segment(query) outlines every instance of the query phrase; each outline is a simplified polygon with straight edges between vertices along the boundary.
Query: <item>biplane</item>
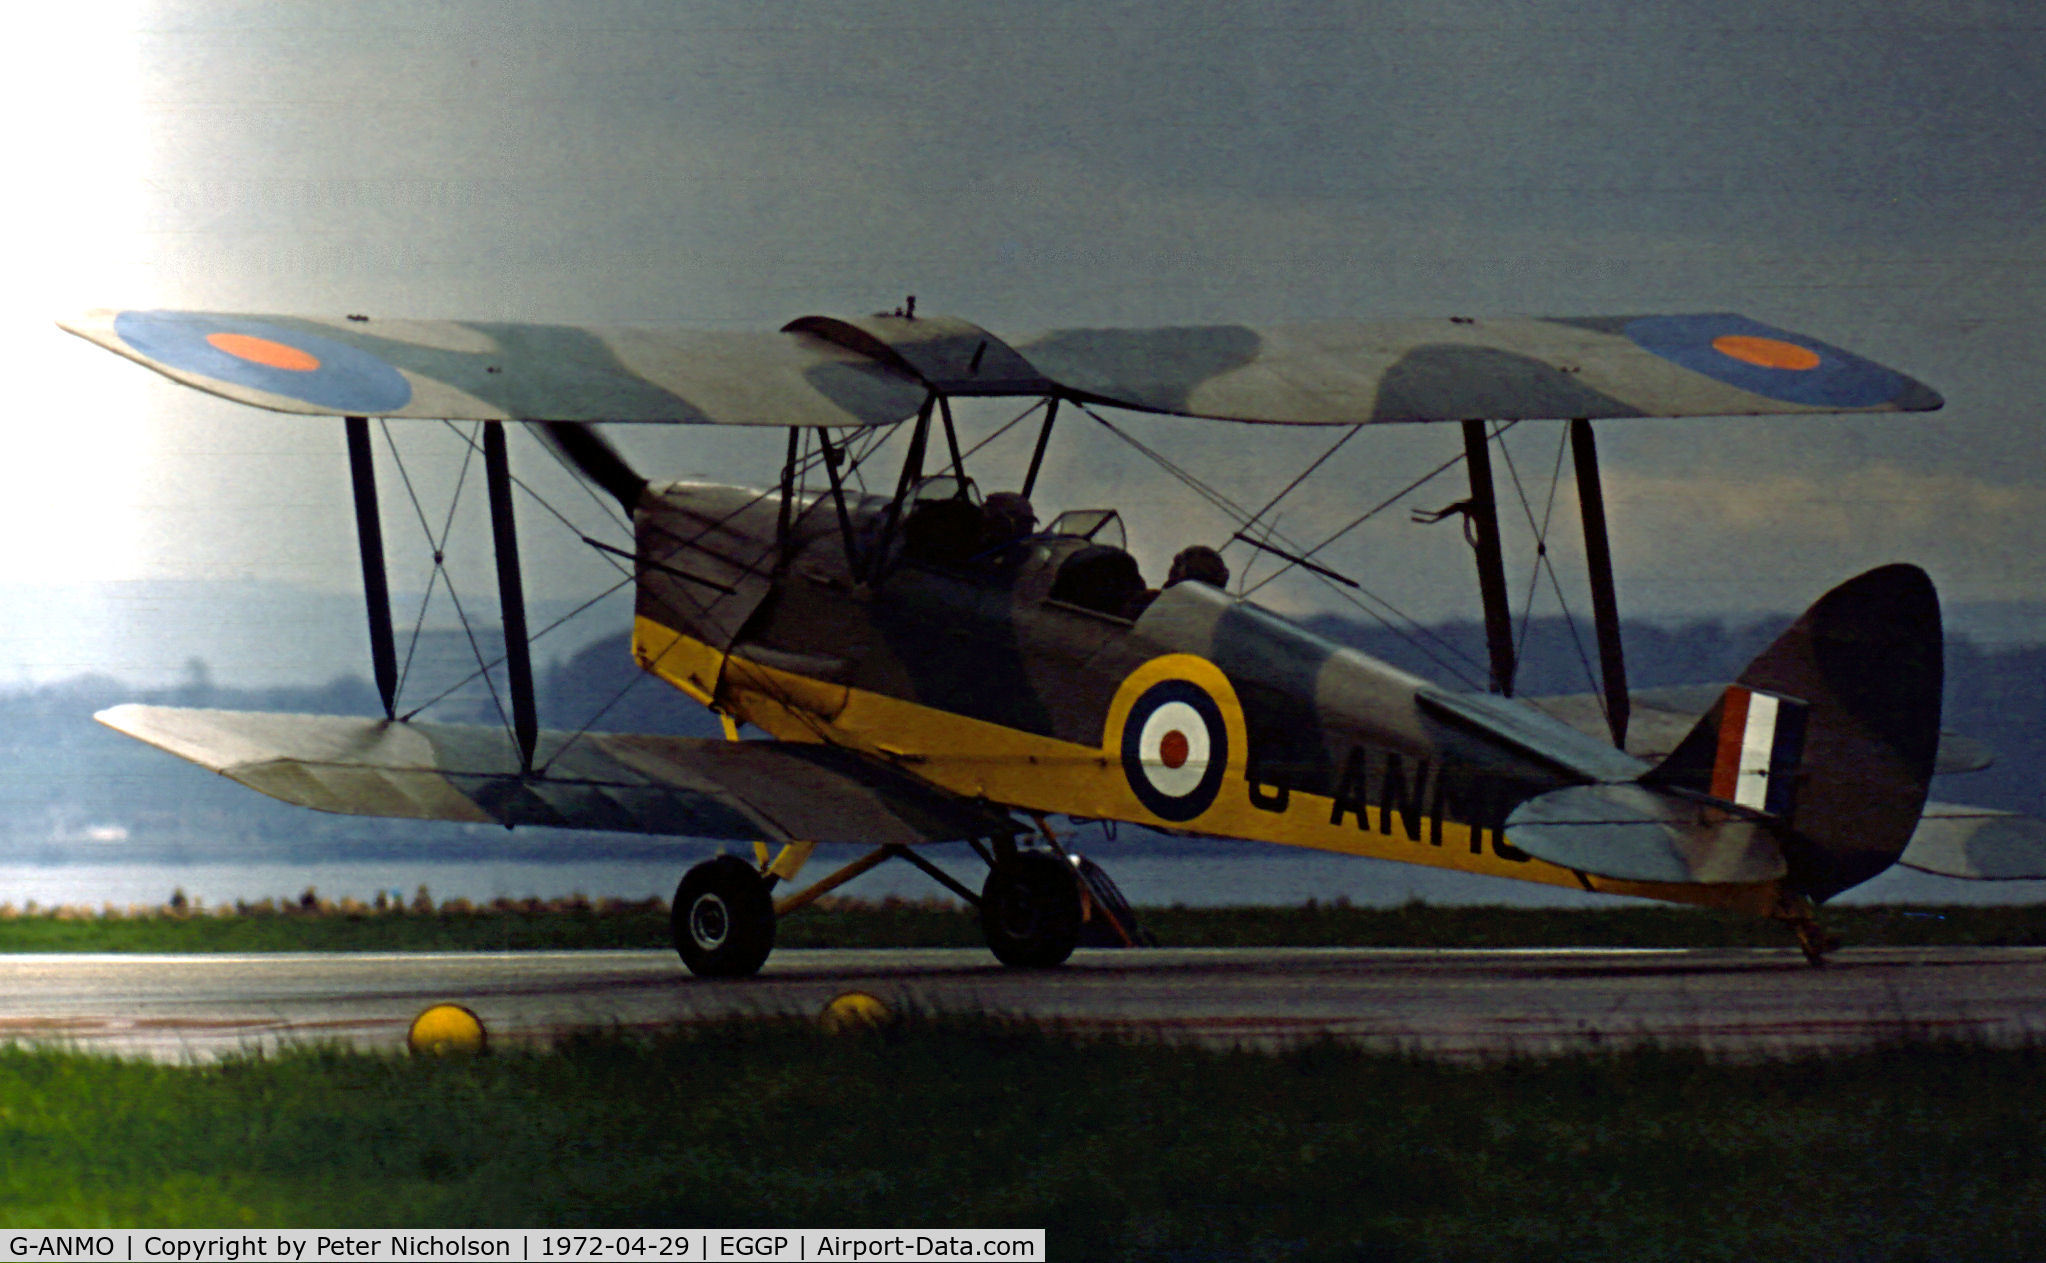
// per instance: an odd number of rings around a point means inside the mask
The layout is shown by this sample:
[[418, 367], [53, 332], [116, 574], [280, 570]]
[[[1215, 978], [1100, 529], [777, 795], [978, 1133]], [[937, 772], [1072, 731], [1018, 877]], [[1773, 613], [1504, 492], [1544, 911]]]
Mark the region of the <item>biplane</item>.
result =
[[[1251, 839], [1589, 890], [1744, 910], [1788, 923], [1814, 963], [1829, 947], [1816, 907], [1896, 864], [1974, 880], [2046, 876], [2046, 822], [1927, 800], [1934, 772], [1982, 765], [1983, 752], [1940, 731], [1943, 658], [1940, 601], [1922, 569], [1888, 564], [1829, 590], [1732, 682], [1700, 692], [1628, 690], [1592, 425], [1631, 418], [1921, 411], [1943, 404], [1927, 385], [1838, 347], [1738, 315], [1408, 320], [1259, 327], [1072, 328], [1008, 339], [962, 319], [917, 314], [913, 301], [885, 315], [800, 318], [771, 333], [270, 316], [151, 310], [95, 311], [62, 327], [182, 383], [263, 409], [344, 418], [380, 719], [118, 705], [99, 720], [280, 800], [335, 813], [679, 835], [751, 845], [690, 867], [672, 900], [673, 945], [697, 975], [747, 976], [766, 962], [780, 918], [886, 860], [906, 860], [976, 907], [992, 954], [1009, 966], [1055, 966], [1087, 935], [1128, 943], [1136, 929], [1106, 876], [1067, 852], [1048, 818], [1130, 823], [1172, 833]], [[1061, 411], [1132, 410], [1236, 427], [1454, 423], [1470, 494], [1453, 507], [1473, 548], [1488, 648], [1489, 688], [1453, 690], [1338, 645], [1226, 588], [1214, 550], [1151, 587], [1113, 509], [1072, 509], [1038, 521], [1038, 476]], [[370, 423], [417, 418], [479, 423], [503, 616], [507, 722], [495, 728], [402, 717]], [[630, 516], [636, 665], [723, 717], [726, 739], [539, 728], [505, 429], [523, 423]], [[1504, 423], [1561, 421], [1573, 456], [1601, 666], [1593, 693], [1519, 699], [1490, 452]], [[647, 480], [596, 425], [768, 426], [788, 435], [779, 479], [761, 487]], [[1021, 485], [983, 494], [966, 465], [953, 403], [1015, 398], [1039, 419]], [[1342, 574], [1250, 522], [1223, 545], [1266, 551], [1335, 583]], [[976, 889], [919, 852], [939, 842], [967, 842], [988, 871]], [[850, 845], [862, 853], [798, 891], [815, 850]], [[877, 491], [855, 474], [888, 451]]]

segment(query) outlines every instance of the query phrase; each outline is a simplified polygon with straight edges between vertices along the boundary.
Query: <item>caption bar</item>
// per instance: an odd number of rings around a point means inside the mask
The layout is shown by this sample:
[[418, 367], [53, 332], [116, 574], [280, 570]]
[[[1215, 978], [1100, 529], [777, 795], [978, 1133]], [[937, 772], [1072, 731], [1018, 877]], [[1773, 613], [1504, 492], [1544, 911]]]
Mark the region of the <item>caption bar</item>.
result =
[[526, 1230], [129, 1230], [101, 1232], [15, 1230], [0, 1235], [0, 1263], [10, 1260], [139, 1263], [327, 1263], [344, 1260], [407, 1263], [417, 1260], [512, 1260], [525, 1263], [583, 1260], [691, 1263], [737, 1261], [748, 1263], [937, 1259], [1044, 1260], [1044, 1229], [889, 1229], [659, 1230], [619, 1229], [573, 1232]]

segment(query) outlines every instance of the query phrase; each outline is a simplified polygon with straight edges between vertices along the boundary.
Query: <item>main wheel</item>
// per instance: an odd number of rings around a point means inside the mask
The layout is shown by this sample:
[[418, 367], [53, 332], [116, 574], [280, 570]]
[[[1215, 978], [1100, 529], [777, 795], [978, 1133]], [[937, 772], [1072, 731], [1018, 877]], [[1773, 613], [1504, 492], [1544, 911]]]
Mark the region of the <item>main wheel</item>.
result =
[[1028, 850], [994, 865], [984, 885], [980, 910], [983, 933], [992, 952], [1006, 966], [1029, 968], [1054, 967], [1067, 959], [1077, 944], [1082, 918], [1080, 886], [1070, 865], [1054, 854]]
[[676, 950], [692, 973], [709, 977], [739, 977], [754, 974], [761, 968], [774, 946], [776, 922], [768, 886], [751, 865], [735, 857], [724, 854], [691, 867], [679, 883], [671, 909], [671, 935]]

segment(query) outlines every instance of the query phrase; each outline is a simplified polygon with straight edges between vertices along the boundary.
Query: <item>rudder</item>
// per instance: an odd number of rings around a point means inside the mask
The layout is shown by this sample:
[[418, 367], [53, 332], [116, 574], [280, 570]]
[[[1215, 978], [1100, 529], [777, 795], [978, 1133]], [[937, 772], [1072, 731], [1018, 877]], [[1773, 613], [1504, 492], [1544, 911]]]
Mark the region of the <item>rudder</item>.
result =
[[1887, 869], [1908, 845], [1926, 801], [1938, 747], [1943, 677], [1943, 637], [1938, 596], [1928, 576], [1916, 566], [1895, 564], [1865, 572], [1826, 593], [1746, 669], [1664, 762], [1642, 779], [1643, 783], [1731, 803], [1778, 824], [1791, 887], [1822, 901]]

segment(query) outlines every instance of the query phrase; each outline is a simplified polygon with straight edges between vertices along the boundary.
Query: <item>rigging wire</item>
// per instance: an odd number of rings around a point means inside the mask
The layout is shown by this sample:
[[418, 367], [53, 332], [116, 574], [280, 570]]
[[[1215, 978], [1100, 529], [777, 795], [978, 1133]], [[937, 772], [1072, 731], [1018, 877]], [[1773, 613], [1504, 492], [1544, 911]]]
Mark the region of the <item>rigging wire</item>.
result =
[[[613, 584], [556, 619], [529, 637], [529, 643], [534, 643], [632, 582], [632, 578], [628, 577]], [[465, 685], [481, 676], [484, 672], [474, 672], [412, 709], [402, 718], [411, 719], [437, 703], [448, 698]], [[494, 669], [502, 665], [506, 659], [501, 655], [490, 660], [486, 670]]]
[[[399, 690], [413, 665], [437, 584], [444, 584], [478, 668], [403, 714], [408, 721], [481, 678], [508, 738], [516, 740], [506, 708], [490, 672], [504, 664], [505, 655], [486, 655], [446, 564], [446, 548], [475, 455], [481, 449], [474, 434], [442, 422], [463, 444], [463, 458], [444, 518], [437, 533], [386, 421], [380, 420], [386, 443], [424, 537], [433, 551], [433, 568], [410, 636]], [[535, 643], [633, 582], [637, 576], [617, 561], [606, 557], [622, 578], [528, 636], [528, 644]], [[639, 672], [575, 730], [540, 769], [544, 771], [635, 688], [643, 684], [647, 673]], [[848, 474], [857, 475], [859, 467], [888, 441], [898, 426], [866, 427], [865, 444], [856, 452], [849, 452]], [[614, 525], [628, 528], [619, 514], [598, 497], [586, 477], [543, 442], [540, 446], [573, 477], [579, 487], [595, 501]], [[561, 510], [530, 484], [514, 475], [511, 481], [560, 524], [580, 538], [583, 533]], [[689, 546], [778, 491], [778, 486], [757, 495], [686, 540], [669, 531], [670, 538]], [[797, 477], [805, 476], [823, 460], [821, 449], [801, 463]]]
[[[526, 493], [527, 497], [548, 513], [564, 527], [579, 538], [585, 533], [530, 485], [515, 475], [511, 475], [511, 483]], [[577, 471], [573, 470], [549, 445], [536, 439], [535, 444], [548, 453], [576, 478], [577, 485], [587, 492], [592, 490]], [[442, 423], [479, 451], [480, 447], [471, 436], [463, 435], [451, 422]], [[606, 560], [622, 574], [630, 574], [618, 560], [607, 556]], [[613, 523], [624, 526], [614, 513], [610, 516]], [[629, 535], [631, 528], [623, 527]]]
[[[1246, 561], [1239, 583], [1239, 588], [1248, 588], [1252, 569], [1267, 555], [1264, 548], [1253, 547], [1250, 558]], [[1262, 526], [1260, 538], [1257, 542], [1269, 548], [1277, 535], [1282, 514], [1274, 514], [1269, 521]]]
[[[1358, 423], [1343, 434], [1319, 457], [1299, 473], [1283, 488], [1252, 515], [1250, 522], [1245, 525], [1246, 530], [1261, 520], [1354, 437], [1362, 429], [1363, 423]], [[1276, 516], [1263, 529], [1262, 539], [1267, 545], [1277, 536], [1278, 520]], [[1260, 554], [1255, 551], [1245, 567], [1244, 582], [1248, 580], [1250, 567], [1255, 564]]]
[[[1302, 559], [1310, 560], [1353, 530], [1444, 473], [1462, 463], [1465, 458], [1460, 452], [1409, 483], [1336, 531], [1320, 543], [1302, 553]], [[1248, 597], [1260, 588], [1282, 576], [1293, 566], [1289, 563], [1241, 595]]]
[[1324, 453], [1308, 466], [1250, 518], [1253, 523], [1260, 519], [1300, 485], [1361, 431], [1364, 423], [1357, 423], [1342, 435]]
[[[479, 447], [472, 435], [447, 422], [442, 423], [464, 444], [464, 460], [440, 538], [435, 539], [405, 462], [385, 424], [385, 439], [434, 554], [434, 567], [407, 650], [405, 669], [400, 678], [400, 688], [413, 662], [436, 582], [445, 584], [477, 668], [431, 698], [408, 709], [403, 717], [409, 720], [481, 678], [509, 735], [514, 732], [490, 672], [504, 664], [505, 656], [489, 657], [484, 651], [445, 563], [445, 550], [468, 470]], [[526, 638], [531, 645], [634, 580], [635, 574], [607, 557], [623, 578]], [[581, 537], [581, 530], [550, 501], [527, 482], [514, 476], [512, 481], [565, 528]], [[581, 475], [543, 444], [570, 473], [585, 492], [593, 490]]]
[[1212, 487], [1133, 436], [1123, 431], [1086, 404], [1080, 403], [1081, 411], [1128, 445], [1179, 481], [1208, 503], [1233, 521], [1241, 523], [1250, 520], [1247, 511], [1224, 493]]
[[[1383, 597], [1359, 586], [1358, 590], [1389, 612], [1392, 618], [1365, 605], [1323, 575], [1313, 575], [1328, 588], [1402, 638], [1433, 663], [1473, 688], [1479, 687], [1465, 669], [1486, 670], [1475, 659]], [[1244, 526], [1251, 525], [1242, 506], [1117, 427], [1083, 403], [1080, 410], [1198, 494], [1221, 513]], [[1310, 556], [1392, 502], [1388, 500], [1306, 554]], [[1399, 498], [1461, 460], [1459, 455], [1397, 494], [1393, 499]], [[1277, 530], [1275, 523], [1266, 531], [1266, 539], [1277, 538], [1298, 552], [1298, 545]], [[1290, 562], [1273, 575], [1259, 582], [1259, 588], [1293, 567]], [[1440, 653], [1428, 647], [1430, 642], [1441, 649]], [[1461, 659], [1463, 667], [1450, 659]], [[1248, 591], [1238, 595], [1248, 598]]]
[[966, 450], [962, 456], [962, 463], [1001, 437], [1020, 423], [1045, 406], [1045, 401], [1040, 399], [1035, 401], [1023, 411]]
[[[450, 598], [454, 605], [462, 628], [478, 666], [478, 670], [457, 683], [449, 693], [480, 677], [489, 693], [507, 737], [516, 748], [517, 738], [512, 722], [498, 693], [495, 682], [489, 674], [490, 667], [497, 663], [487, 663], [473, 627], [451, 581], [448, 584]], [[407, 712], [406, 718], [411, 719], [422, 707]]]
[[452, 577], [446, 571], [444, 562], [446, 542], [451, 534], [455, 513], [465, 486], [467, 473], [472, 463], [475, 447], [465, 448], [463, 460], [451, 496], [449, 508], [442, 532], [436, 537], [426, 515], [423, 505], [386, 421], [380, 421], [387, 445], [433, 555], [433, 565], [408, 642], [405, 658], [393, 696], [401, 695], [413, 663], [427, 614], [430, 609], [436, 582], [445, 583], [459, 610]]
[[1555, 494], [1562, 456], [1562, 448], [1558, 450], [1556, 465], [1549, 488], [1549, 492], [1541, 522], [1537, 525], [1508, 446], [1502, 441], [1499, 447], [1534, 538], [1536, 562], [1530, 568], [1527, 593], [1515, 643], [1516, 660], [1522, 656], [1532, 625], [1533, 604], [1545, 568], [1548, 564], [1547, 537], [1553, 513]]
[[[686, 538], [679, 533], [654, 523], [651, 529], [682, 547], [697, 547], [706, 536], [725, 527], [741, 515], [769, 498], [781, 494], [778, 482], [775, 486], [759, 490], [753, 496], [720, 517], [707, 521], [697, 533]], [[799, 457], [798, 480], [802, 479], [812, 470], [821, 466], [823, 459], [821, 451], [815, 455]]]
[[1531, 569], [1529, 593], [1520, 636], [1520, 647], [1524, 647], [1532, 619], [1534, 593], [1542, 574], [1546, 570], [1577, 654], [1594, 693], [1601, 693], [1602, 689], [1593, 669], [1546, 544], [1560, 482], [1560, 472], [1567, 439], [1567, 428], [1559, 445], [1542, 522], [1538, 525], [1507, 444], [1501, 441], [1500, 449], [1525, 515], [1536, 536], [1537, 552], [1536, 563]]

